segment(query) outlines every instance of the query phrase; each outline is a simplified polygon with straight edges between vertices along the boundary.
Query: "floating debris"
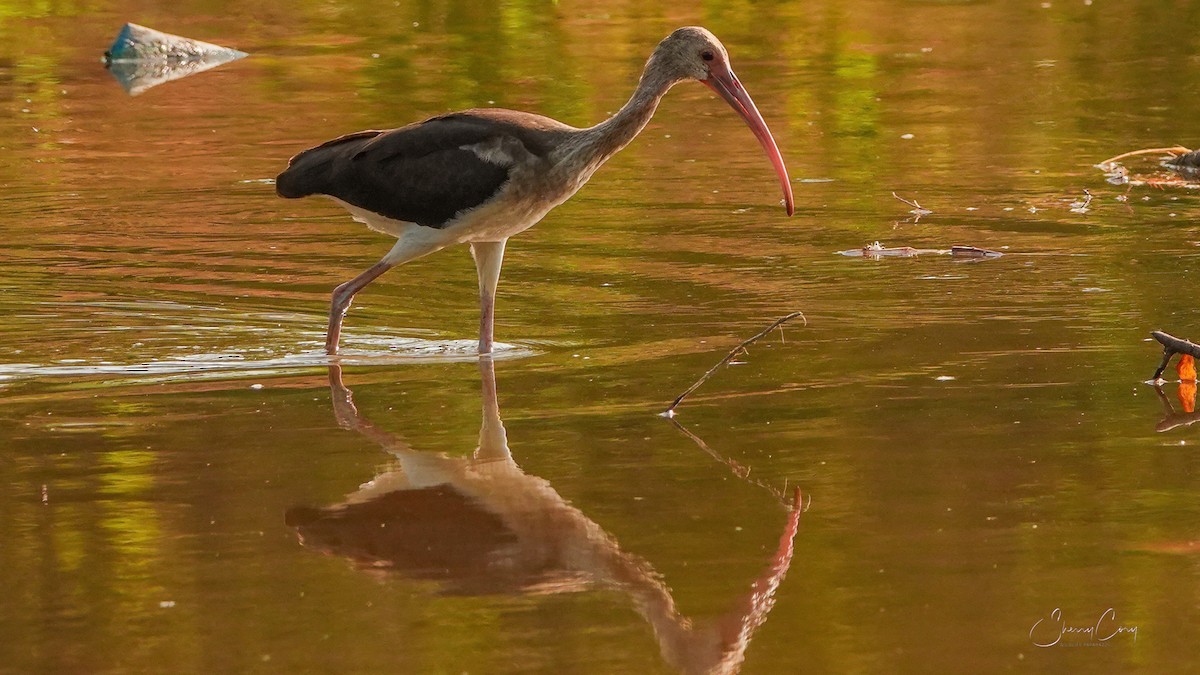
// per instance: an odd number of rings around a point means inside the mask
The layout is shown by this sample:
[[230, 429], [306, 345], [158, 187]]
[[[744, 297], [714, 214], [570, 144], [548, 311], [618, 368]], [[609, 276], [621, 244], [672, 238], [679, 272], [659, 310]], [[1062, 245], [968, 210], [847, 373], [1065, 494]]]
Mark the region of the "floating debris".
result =
[[1084, 189], [1085, 197], [1084, 199], [1075, 201], [1070, 204], [1070, 210], [1071, 212], [1083, 214], [1088, 212], [1093, 197], [1088, 189]]
[[1164, 162], [1165, 164], [1179, 168], [1196, 169], [1200, 169], [1200, 150], [1196, 151], [1190, 151], [1180, 155], [1176, 156], [1171, 159]]
[[931, 214], [934, 212], [923, 207], [914, 200], [909, 200], [899, 196], [894, 190], [891, 195], [896, 199], [914, 208], [908, 212], [914, 214], [918, 221], [922, 216]]
[[1123, 185], [1128, 184], [1130, 180], [1128, 171], [1124, 166], [1118, 165], [1113, 165], [1111, 169], [1106, 169], [1105, 177], [1107, 182], [1114, 185]]
[[[1195, 358], [1200, 356], [1200, 346], [1188, 340], [1179, 338], [1161, 331], [1151, 331], [1151, 336], [1163, 346], [1163, 359], [1151, 379], [1152, 382], [1158, 382], [1174, 354], [1180, 354]], [[1192, 361], [1180, 362], [1179, 369], [1179, 374], [1182, 382], [1187, 376], [1191, 381], [1195, 381], [1195, 369]]]
[[[1003, 255], [1001, 252], [972, 246], [960, 245], [952, 245], [949, 253], [952, 257], [961, 258], [997, 258]], [[945, 251], [939, 251], [940, 255]]]
[[[1148, 186], [1162, 188], [1169, 187], [1200, 188], [1200, 150], [1195, 151], [1179, 145], [1167, 147], [1149, 148], [1126, 152], [1107, 159], [1094, 166], [1105, 172], [1106, 182], [1116, 185]], [[1144, 174], [1135, 174], [1120, 162], [1127, 159], [1147, 155], [1159, 155], [1158, 166], [1167, 170]]]
[[194, 74], [246, 57], [247, 53], [213, 44], [165, 33], [136, 24], [127, 23], [104, 55], [105, 66], [129, 95], [135, 96], [157, 85]]
[[920, 249], [906, 246], [900, 247], [886, 247], [877, 241], [871, 244], [858, 249], [838, 251], [837, 254], [850, 257], [860, 257], [878, 260], [884, 257], [915, 257], [921, 255], [948, 255], [954, 258], [971, 259], [985, 259], [1002, 257], [1002, 252], [972, 246], [960, 245], [954, 245], [947, 249]]
[[1163, 166], [1191, 179], [1200, 179], [1200, 149], [1175, 156], [1162, 162]]

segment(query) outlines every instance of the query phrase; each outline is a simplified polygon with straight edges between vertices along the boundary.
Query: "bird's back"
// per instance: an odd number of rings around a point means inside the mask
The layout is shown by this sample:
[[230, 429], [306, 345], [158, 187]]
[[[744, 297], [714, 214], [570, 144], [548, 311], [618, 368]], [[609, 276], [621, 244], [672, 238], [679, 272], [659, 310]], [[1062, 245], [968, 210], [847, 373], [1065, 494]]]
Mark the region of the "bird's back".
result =
[[363, 131], [343, 136], [297, 154], [276, 180], [277, 194], [288, 199], [317, 194], [326, 195], [390, 219], [437, 228], [444, 227], [463, 211], [472, 209], [494, 198], [507, 182], [515, 163], [543, 158], [554, 148], [554, 137], [572, 129], [542, 116], [494, 109], [466, 111], [432, 118], [426, 121], [387, 131]]

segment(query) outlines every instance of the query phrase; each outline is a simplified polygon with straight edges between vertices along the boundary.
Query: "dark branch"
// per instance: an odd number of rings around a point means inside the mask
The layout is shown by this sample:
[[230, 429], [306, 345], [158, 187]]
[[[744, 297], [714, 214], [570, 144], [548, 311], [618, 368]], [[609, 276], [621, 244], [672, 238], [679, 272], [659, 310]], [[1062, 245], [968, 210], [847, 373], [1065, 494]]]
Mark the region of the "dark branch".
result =
[[1150, 331], [1153, 338], [1164, 346], [1163, 359], [1151, 379], [1155, 380], [1159, 379], [1173, 355], [1177, 353], [1189, 355], [1195, 358], [1200, 358], [1200, 345], [1184, 339], [1178, 338], [1161, 331]]
[[676, 398], [662, 415], [668, 417], [673, 417], [675, 408], [688, 396], [697, 389], [721, 367], [743, 352], [745, 348], [783, 324], [797, 317], [801, 317], [806, 324], [806, 319], [801, 311], [795, 311], [777, 320], [754, 336], [744, 341], [734, 348], [719, 362], [711, 368], [686, 390]]

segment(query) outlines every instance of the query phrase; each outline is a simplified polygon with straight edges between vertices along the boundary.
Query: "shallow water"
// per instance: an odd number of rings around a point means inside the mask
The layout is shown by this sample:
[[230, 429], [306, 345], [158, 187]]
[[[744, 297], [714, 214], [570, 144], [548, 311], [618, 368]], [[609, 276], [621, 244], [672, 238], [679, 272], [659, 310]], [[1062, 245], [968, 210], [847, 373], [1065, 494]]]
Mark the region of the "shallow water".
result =
[[[1145, 385], [1162, 354], [1148, 330], [1190, 335], [1200, 252], [1200, 194], [1186, 189], [1109, 185], [1094, 163], [1133, 148], [1200, 143], [1200, 122], [1189, 99], [1200, 78], [1195, 5], [1146, 0], [1117, 3], [908, 2], [640, 3], [521, 2], [143, 3], [137, 13], [107, 0], [90, 4], [0, 3], [0, 175], [4, 255], [0, 280], [0, 672], [704, 672], [990, 672], [1022, 669], [1164, 673], [1190, 670], [1200, 632], [1196, 431], [1176, 383]], [[623, 104], [650, 48], [675, 26], [695, 23], [717, 32], [779, 141], [793, 178], [798, 214], [786, 219], [768, 163], [738, 118], [701, 86], [677, 86], [641, 137], [541, 224], [510, 242], [498, 299], [496, 376], [471, 354], [477, 319], [474, 272], [465, 249], [445, 251], [394, 270], [361, 294], [347, 320], [340, 369], [320, 354], [329, 291], [386, 253], [389, 243], [323, 200], [280, 201], [269, 182], [294, 152], [333, 136], [479, 104], [534, 110], [583, 126]], [[252, 57], [128, 97], [98, 61], [125, 20], [238, 48]], [[739, 342], [794, 309], [807, 316], [764, 338], [685, 400], [674, 423], [657, 413]], [[940, 255], [863, 260], [836, 254], [876, 242], [925, 250], [970, 244], [1005, 254], [969, 262]], [[1100, 621], [1098, 647], [1037, 646]], [[919, 219], [892, 192], [933, 211]], [[788, 509], [798, 487], [806, 510]]]

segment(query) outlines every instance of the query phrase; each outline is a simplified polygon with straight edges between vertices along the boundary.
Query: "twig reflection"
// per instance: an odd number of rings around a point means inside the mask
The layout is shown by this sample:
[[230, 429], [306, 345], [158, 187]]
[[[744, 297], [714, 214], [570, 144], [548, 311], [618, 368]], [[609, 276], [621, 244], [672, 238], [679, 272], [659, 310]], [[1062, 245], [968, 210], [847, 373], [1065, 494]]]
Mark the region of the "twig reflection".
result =
[[727, 466], [734, 475], [748, 483], [764, 489], [790, 510], [797, 508], [796, 500], [798, 494], [787, 495], [786, 487], [782, 490], [756, 478], [750, 478], [751, 467], [742, 464], [733, 459], [722, 455], [713, 449], [701, 438], [686, 428], [674, 418], [670, 418], [671, 423], [703, 451], [718, 462]]
[[1186, 390], [1183, 383], [1180, 384], [1180, 396], [1184, 408], [1184, 412], [1177, 412], [1167, 396], [1163, 391], [1160, 384], [1154, 384], [1154, 390], [1164, 408], [1164, 416], [1155, 426], [1156, 432], [1166, 432], [1179, 427], [1188, 426], [1200, 420], [1200, 412], [1194, 411], [1196, 390], [1194, 383]]

